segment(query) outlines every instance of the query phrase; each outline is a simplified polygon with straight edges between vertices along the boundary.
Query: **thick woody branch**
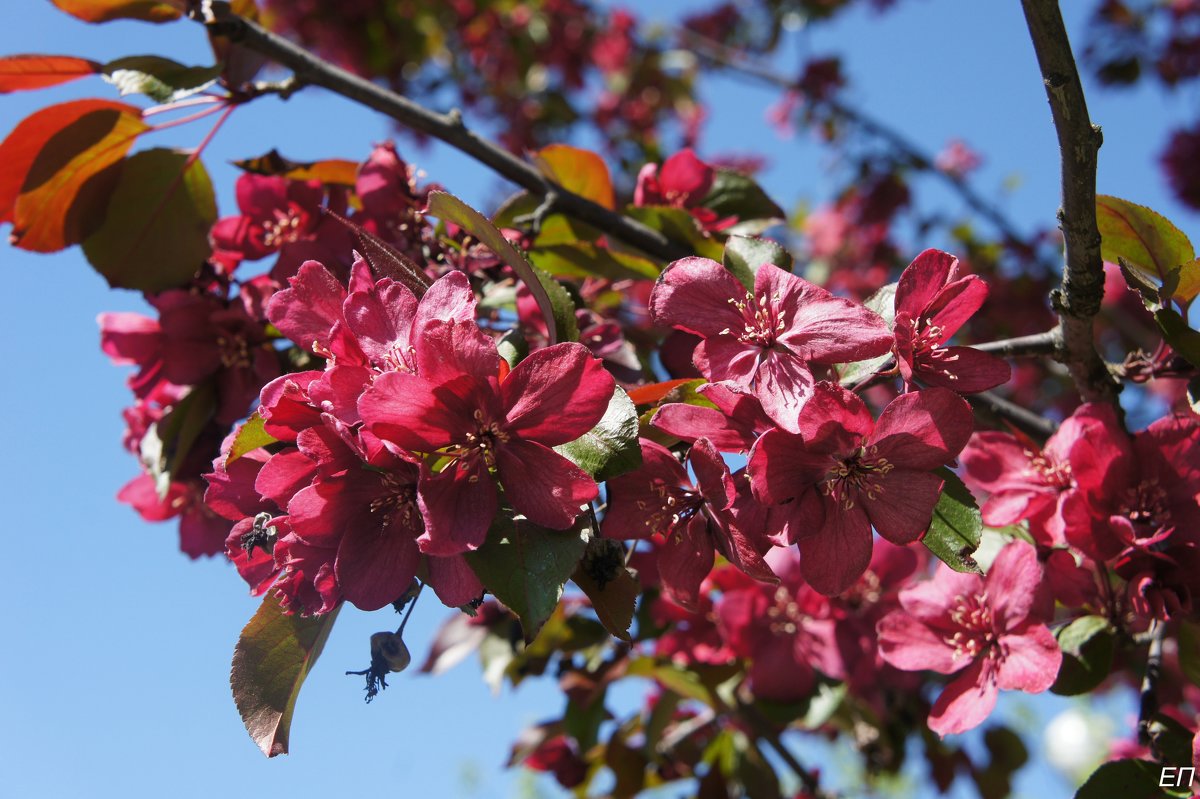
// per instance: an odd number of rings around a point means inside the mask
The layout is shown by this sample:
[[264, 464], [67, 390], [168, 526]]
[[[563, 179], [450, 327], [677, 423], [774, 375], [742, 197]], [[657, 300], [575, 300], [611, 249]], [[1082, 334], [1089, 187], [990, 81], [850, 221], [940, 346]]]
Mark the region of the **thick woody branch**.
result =
[[1057, 431], [1058, 425], [1054, 422], [990, 391], [975, 393], [963, 396], [975, 409], [984, 411], [1009, 422], [1022, 431], [1043, 441]]
[[537, 168], [471, 130], [464, 124], [461, 113], [455, 110], [445, 113], [432, 111], [402, 96], [326, 62], [299, 46], [232, 12], [227, 1], [214, 0], [204, 4], [195, 16], [204, 24], [211, 35], [227, 39], [262, 55], [292, 71], [298, 84], [319, 86], [379, 112], [405, 126], [447, 143], [537, 196], [555, 195], [554, 210], [586, 223], [654, 257], [664, 260], [675, 260], [692, 254], [688, 248], [672, 241], [661, 233], [565, 189], [541, 174]]
[[1101, 129], [1091, 123], [1080, 79], [1057, 0], [1022, 0], [1022, 5], [1044, 83], [1058, 139], [1061, 158], [1062, 205], [1059, 215], [1065, 243], [1065, 261], [1061, 286], [1051, 297], [1059, 315], [1063, 344], [1059, 359], [1067, 366], [1083, 400], [1115, 402], [1118, 387], [1098, 353], [1094, 344], [1093, 320], [1100, 309], [1105, 283], [1095, 209], [1097, 154], [1102, 141]]
[[[1140, 691], [1138, 734], [1139, 742], [1156, 750], [1158, 744], [1153, 738], [1151, 728], [1152, 717], [1158, 712], [1159, 705], [1158, 694], [1158, 682], [1161, 675], [1164, 642], [1166, 633], [1166, 624], [1159, 620], [1152, 622], [1146, 667]], [[1161, 753], [1155, 752], [1157, 757]]]

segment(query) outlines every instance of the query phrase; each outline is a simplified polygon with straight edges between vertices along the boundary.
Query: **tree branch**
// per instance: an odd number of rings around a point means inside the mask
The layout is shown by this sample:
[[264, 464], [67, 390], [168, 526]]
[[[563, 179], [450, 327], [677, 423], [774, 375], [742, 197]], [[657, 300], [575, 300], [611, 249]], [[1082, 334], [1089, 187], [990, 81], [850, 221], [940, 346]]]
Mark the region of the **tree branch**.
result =
[[827, 793], [821, 790], [817, 774], [802, 765], [783, 743], [779, 734], [771, 722], [767, 719], [750, 703], [739, 701], [737, 708], [742, 718], [746, 720], [756, 736], [767, 743], [799, 779], [808, 793], [816, 797], [828, 797]]
[[[811, 99], [814, 105], [822, 106], [836, 118], [884, 142], [916, 169], [935, 175], [957, 193], [967, 206], [993, 225], [1009, 245], [1028, 251], [1027, 238], [1002, 211], [977, 192], [966, 179], [937, 168], [931, 155], [897, 131], [866, 113], [834, 97]], [[680, 30], [679, 34], [682, 40], [701, 58], [739, 74], [787, 91], [800, 91], [799, 81], [782, 76], [768, 66], [753, 62], [730, 48], [692, 31]]]
[[1063, 346], [1059, 358], [1067, 367], [1083, 400], [1115, 403], [1119, 385], [1112, 379], [1094, 344], [1093, 319], [1100, 310], [1105, 280], [1100, 252], [1101, 239], [1096, 220], [1096, 180], [1097, 154], [1102, 142], [1101, 129], [1091, 123], [1080, 79], [1057, 0], [1022, 0], [1022, 5], [1044, 83], [1058, 139], [1061, 159], [1062, 204], [1059, 215], [1065, 243], [1065, 260], [1061, 287], [1052, 294], [1052, 302], [1060, 318]]
[[1060, 330], [1056, 328], [1042, 333], [969, 345], [974, 349], [995, 354], [1001, 357], [1015, 357], [1036, 355], [1057, 354], [1062, 346]]
[[1008, 421], [1024, 432], [1043, 440], [1053, 434], [1059, 428], [1056, 423], [1006, 399], [990, 391], [962, 395], [975, 409], [982, 409]]
[[234, 13], [226, 0], [210, 0], [194, 15], [213, 36], [228, 39], [260, 54], [291, 70], [300, 84], [320, 86], [381, 113], [405, 126], [440, 140], [465, 153], [507, 179], [538, 196], [556, 195], [555, 208], [659, 259], [674, 260], [693, 254], [688, 247], [672, 241], [660, 232], [565, 189], [543, 175], [537, 168], [467, 128], [459, 111], [439, 113], [326, 62], [299, 46]]

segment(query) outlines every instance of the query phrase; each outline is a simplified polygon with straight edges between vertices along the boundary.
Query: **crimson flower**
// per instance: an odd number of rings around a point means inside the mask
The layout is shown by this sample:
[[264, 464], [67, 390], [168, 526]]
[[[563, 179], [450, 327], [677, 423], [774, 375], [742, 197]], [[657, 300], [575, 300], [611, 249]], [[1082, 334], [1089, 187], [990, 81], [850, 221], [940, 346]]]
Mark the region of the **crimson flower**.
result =
[[699, 598], [701, 584], [712, 569], [715, 554], [719, 553], [744, 572], [760, 580], [775, 581], [775, 576], [761, 557], [769, 545], [765, 538], [757, 541], [737, 524], [732, 508], [737, 496], [730, 470], [710, 441], [701, 437], [688, 453], [688, 464], [697, 476], [694, 482], [684, 467], [665, 447], [645, 439], [641, 441], [643, 464], [639, 469], [608, 480], [609, 504], [602, 527], [605, 536], [618, 539], [643, 539], [659, 534], [665, 543], [658, 549], [658, 570], [664, 587], [672, 599], [685, 607], [694, 608]]
[[880, 621], [877, 628], [883, 660], [904, 671], [930, 670], [943, 674], [958, 674], [935, 701], [929, 719], [929, 727], [941, 736], [963, 732], [978, 726], [993, 711], [1000, 689], [1039, 693], [1049, 688], [1057, 677], [1063, 654], [1045, 622], [1040, 589], [1042, 576], [1034, 548], [1021, 542], [1013, 542], [1002, 548], [985, 577], [958, 573], [941, 564], [933, 579], [899, 592], [902, 609], [892, 612]]
[[1093, 435], [1103, 434], [1105, 409], [1097, 404], [1086, 404], [1079, 407], [1041, 447], [1026, 436], [994, 431], [985, 431], [974, 434], [961, 454], [965, 481], [973, 488], [990, 494], [981, 508], [984, 524], [999, 529], [1028, 519], [1031, 534], [1041, 543], [1051, 547], [1065, 545], [1061, 506], [1075, 485], [1070, 460], [1071, 448], [1091, 431]]
[[810, 695], [816, 684], [818, 670], [826, 676], [838, 679], [844, 677], [844, 669], [835, 644], [835, 630], [829, 600], [803, 582], [794, 551], [777, 549], [769, 554], [771, 566], [778, 572], [781, 582], [777, 585], [765, 585], [732, 575], [725, 575], [722, 595], [716, 606], [718, 625], [731, 650], [738, 656], [749, 660], [748, 677], [751, 690], [756, 697], [781, 702], [797, 702]]
[[320, 221], [320, 206], [325, 192], [319, 180], [295, 181], [281, 177], [244, 174], [236, 182], [236, 194], [240, 216], [222, 218], [213, 226], [212, 239], [219, 249], [237, 253], [249, 260], [260, 259], [310, 234]]
[[945, 389], [929, 389], [900, 396], [891, 402], [874, 423], [863, 401], [852, 392], [821, 382], [800, 418], [800, 434], [773, 429], [761, 437], [750, 454], [748, 469], [755, 495], [764, 502], [781, 506], [787, 522], [782, 539], [799, 545], [805, 579], [820, 592], [835, 596], [850, 587], [867, 568], [872, 554], [872, 527], [888, 540], [901, 546], [917, 540], [929, 525], [944, 482], [933, 471], [953, 461], [971, 434], [973, 419], [969, 406], [955, 393]]
[[701, 205], [712, 187], [717, 173], [712, 166], [698, 158], [690, 148], [686, 148], [665, 160], [661, 167], [653, 163], [646, 164], [639, 172], [634, 195], [635, 206], [665, 205], [686, 209], [706, 230], [719, 231], [737, 222], [736, 217], [721, 218], [713, 211]]
[[959, 260], [948, 253], [930, 249], [919, 254], [901, 275], [894, 299], [895, 317], [894, 328], [897, 363], [905, 383], [910, 386], [917, 380], [927, 385], [947, 387], [962, 393], [972, 393], [986, 390], [1007, 382], [1012, 374], [1007, 362], [990, 354], [965, 346], [945, 347], [944, 343], [980, 308], [988, 293], [987, 285], [975, 275], [957, 278]]
[[797, 416], [813, 392], [814, 378], [809, 364], [831, 364], [863, 360], [884, 354], [891, 348], [893, 337], [883, 320], [873, 312], [768, 263], [759, 267], [752, 293], [721, 265], [708, 259], [691, 257], [673, 262], [658, 280], [650, 297], [650, 311], [657, 323], [684, 329], [704, 338], [693, 354], [696, 367], [711, 381], [727, 380], [751, 388], [766, 412], [779, 426], [796, 433]]
[[496, 483], [504, 487], [506, 500], [533, 523], [554, 529], [570, 528], [584, 504], [597, 497], [598, 489], [591, 477], [550, 447], [576, 440], [601, 419], [615, 388], [614, 380], [581, 344], [563, 343], [534, 352], [503, 377], [495, 343], [475, 325], [450, 320], [431, 323], [416, 354], [417, 372], [390, 372], [379, 375], [359, 400], [359, 410], [368, 430], [383, 440], [424, 458], [419, 484], [419, 500], [426, 530], [418, 540], [423, 553], [438, 555], [457, 554], [481, 546], [498, 507]]
[[[384, 449], [359, 442], [353, 434], [327, 435], [336, 423], [328, 427], [307, 429], [298, 439], [299, 450], [316, 463], [319, 477], [293, 495], [287, 506], [292, 529], [305, 544], [336, 549], [333, 571], [344, 597], [363, 610], [378, 610], [401, 596], [416, 575], [422, 559], [416, 540], [424, 530], [417, 500], [419, 466]], [[465, 563], [447, 563], [451, 558], [431, 558], [428, 563], [428, 581], [446, 605], [459, 606], [481, 595], [482, 587]]]
[[760, 403], [752, 394], [732, 383], [706, 383], [696, 389], [697, 393], [714, 404], [716, 408], [684, 403], [669, 403], [662, 406], [652, 418], [651, 425], [689, 443], [701, 437], [709, 439], [717, 450], [725, 452], [746, 452], [760, 435], [776, 426], [763, 411]]

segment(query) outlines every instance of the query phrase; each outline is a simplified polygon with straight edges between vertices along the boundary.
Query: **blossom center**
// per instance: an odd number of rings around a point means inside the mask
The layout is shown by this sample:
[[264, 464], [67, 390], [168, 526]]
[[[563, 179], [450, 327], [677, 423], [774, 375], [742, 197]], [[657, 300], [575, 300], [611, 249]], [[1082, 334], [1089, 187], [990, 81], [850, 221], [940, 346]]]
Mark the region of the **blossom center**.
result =
[[696, 514], [701, 508], [703, 500], [699, 493], [677, 486], [656, 480], [653, 487], [653, 492], [658, 498], [657, 504], [643, 499], [637, 500], [636, 506], [644, 515], [644, 526], [651, 532], [660, 532], [667, 533]]
[[973, 660], [982, 655], [993, 656], [997, 654], [997, 637], [994, 626], [992, 613], [988, 603], [988, 598], [986, 592], [980, 595], [960, 595], [955, 597], [950, 614], [950, 621], [959, 628], [955, 633], [942, 639], [954, 649], [953, 660], [961, 658]]
[[1127, 490], [1119, 507], [1119, 513], [1127, 518], [1140, 531], [1150, 533], [1169, 526], [1171, 522], [1171, 516], [1167, 502], [1167, 493], [1159, 484], [1157, 479], [1142, 480], [1136, 487]]
[[1058, 462], [1043, 453], [1035, 453], [1027, 449], [1024, 454], [1029, 458], [1029, 471], [1047, 486], [1059, 489], [1069, 488], [1072, 484], [1072, 472], [1069, 462]]
[[252, 364], [249, 344], [245, 336], [240, 334], [222, 334], [217, 336], [216, 343], [219, 350], [221, 363], [226, 369], [243, 368], [249, 368]]
[[294, 242], [300, 238], [307, 215], [294, 205], [290, 205], [286, 212], [278, 209], [274, 210], [274, 219], [263, 221], [263, 242], [265, 246], [273, 249], [278, 248], [284, 244]]
[[742, 315], [743, 327], [739, 332], [727, 327], [720, 335], [735, 335], [741, 342], [764, 348], [772, 348], [779, 336], [786, 328], [784, 320], [779, 317], [776, 308], [781, 299], [778, 293], [771, 297], [765, 294], [756, 298], [752, 292], [747, 292], [743, 299], [731, 298], [727, 301]]
[[488, 420], [486, 416], [482, 410], [476, 409], [473, 414], [476, 425], [476, 431], [466, 433], [463, 443], [451, 447], [450, 454], [462, 457], [473, 456], [482, 458], [488, 469], [494, 468], [496, 464], [495, 455], [498, 444], [507, 443], [510, 439], [510, 434], [501, 427], [500, 423]]
[[769, 630], [774, 634], [780, 636], [794, 636], [807, 617], [802, 611], [793, 594], [786, 587], [778, 586], [774, 594], [774, 603], [767, 609], [766, 614]]
[[369, 504], [369, 511], [373, 514], [379, 514], [385, 525], [397, 520], [397, 514], [402, 525], [410, 526], [414, 520], [420, 518], [416, 502], [416, 486], [410, 481], [403, 481], [396, 474], [386, 473], [381, 477], [380, 492]]
[[889, 473], [895, 467], [887, 459], [878, 456], [878, 447], [874, 445], [864, 446], [839, 459], [827, 473], [825, 481], [821, 484], [823, 493], [842, 505], [846, 511], [853, 508], [860, 494], [865, 494], [867, 499], [875, 500], [885, 491], [878, 478]]

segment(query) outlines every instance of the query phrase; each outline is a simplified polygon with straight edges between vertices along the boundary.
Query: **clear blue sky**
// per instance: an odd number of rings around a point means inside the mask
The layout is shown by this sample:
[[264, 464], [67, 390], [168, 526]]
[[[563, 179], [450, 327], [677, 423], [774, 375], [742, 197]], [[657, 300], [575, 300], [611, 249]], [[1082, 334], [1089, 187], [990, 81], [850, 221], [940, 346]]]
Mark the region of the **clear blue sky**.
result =
[[[138, 296], [110, 291], [74, 251], [47, 258], [5, 248], [0, 256], [0, 312], [8, 330], [3, 386], [10, 410], [1, 434], [0, 488], [6, 509], [5, 592], [12, 610], [0, 654], [0, 797], [56, 797], [261, 795], [269, 791], [292, 797], [362, 795], [510, 798], [525, 791], [518, 776], [500, 771], [509, 743], [522, 726], [559, 712], [559, 694], [547, 680], [492, 699], [471, 660], [441, 679], [401, 674], [374, 704], [362, 704], [360, 681], [342, 672], [366, 666], [368, 634], [395, 625], [392, 616], [346, 610], [301, 697], [293, 726], [292, 755], [267, 762], [247, 738], [230, 698], [227, 677], [232, 644], [256, 606], [233, 569], [217, 560], [194, 563], [178, 552], [174, 524], [147, 526], [113, 496], [138, 467], [120, 448], [121, 410], [129, 401], [122, 371], [111, 368], [99, 350], [95, 316], [102, 311], [142, 309]], [[987, 158], [977, 185], [996, 192], [1008, 175], [1019, 175], [1020, 187], [1003, 201], [1025, 226], [1052, 221], [1058, 200], [1056, 151], [1049, 115], [1017, 3], [908, 0], [882, 18], [857, 13], [807, 40], [812, 51], [845, 53], [855, 101], [934, 150], [958, 135]], [[336, 98], [306, 91], [286, 104], [268, 100], [236, 113], [205, 156], [220, 193], [221, 213], [233, 213], [231, 160], [278, 147], [291, 158], [365, 157], [373, 143], [390, 135], [385, 123]], [[1105, 129], [1099, 190], [1156, 207], [1187, 229], [1200, 230], [1197, 220], [1166, 198], [1154, 159], [1167, 126], [1188, 116], [1185, 100], [1146, 92], [1091, 95], [1092, 115]], [[84, 55], [100, 60], [150, 52], [206, 64], [202, 32], [185, 23], [166, 26], [119, 23], [93, 28], [62, 15], [40, 0], [25, 0], [0, 25], [0, 53], [39, 52]], [[780, 141], [762, 118], [774, 94], [722, 79], [704, 88], [712, 113], [703, 152], [764, 152], [771, 160], [766, 185], [782, 203], [824, 196], [830, 188], [819, 167], [828, 156], [804, 140]], [[448, 189], [477, 204], [500, 196], [499, 184], [461, 157], [437, 147], [421, 152], [402, 144], [405, 153]], [[52, 99], [111, 95], [107, 85], [92, 83], [0, 98], [0, 130]], [[417, 659], [445, 612], [426, 599], [406, 635]], [[1067, 790], [1042, 763], [1018, 783], [1027, 796], [1057, 795]], [[148, 145], [194, 145], [205, 132], [203, 124], [146, 139]], [[1028, 703], [1034, 724], [1070, 703], [1056, 698]], [[1004, 699], [1001, 710], [1009, 717], [1029, 716]], [[1069, 3], [1078, 39], [1081, 3]]]

